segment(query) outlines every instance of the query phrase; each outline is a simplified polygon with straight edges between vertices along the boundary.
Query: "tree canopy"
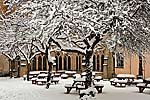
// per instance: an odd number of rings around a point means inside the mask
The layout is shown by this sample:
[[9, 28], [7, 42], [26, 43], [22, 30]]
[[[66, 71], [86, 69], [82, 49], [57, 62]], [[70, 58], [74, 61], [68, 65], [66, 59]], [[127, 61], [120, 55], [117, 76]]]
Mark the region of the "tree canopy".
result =
[[142, 48], [142, 50], [149, 50], [150, 48], [150, 1], [148, 0], [5, 0], [4, 3], [9, 7], [8, 11], [15, 6], [18, 8], [11, 14], [6, 16], [6, 14], [2, 12], [0, 20], [2, 24], [0, 27], [1, 31], [0, 35], [0, 39], [1, 51], [5, 51], [15, 49], [13, 48], [29, 44], [32, 44], [32, 52], [44, 52], [48, 43], [49, 38], [52, 38], [53, 42], [57, 44], [62, 50], [71, 51], [77, 51], [81, 53], [85, 54], [87, 49], [91, 49], [96, 50], [96, 48], [100, 48], [106, 47], [110, 49], [111, 51], [128, 50], [135, 53], [139, 52], [139, 48]]

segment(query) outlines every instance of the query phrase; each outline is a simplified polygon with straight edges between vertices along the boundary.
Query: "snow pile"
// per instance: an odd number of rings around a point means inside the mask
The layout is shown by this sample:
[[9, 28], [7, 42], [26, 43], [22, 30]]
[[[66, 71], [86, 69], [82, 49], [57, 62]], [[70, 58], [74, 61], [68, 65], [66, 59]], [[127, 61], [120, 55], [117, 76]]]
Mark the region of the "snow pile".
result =
[[80, 100], [96, 100], [96, 96], [95, 98], [96, 93], [96, 89], [92, 87], [87, 88], [89, 89], [84, 90], [83, 89], [79, 95], [80, 95], [79, 99], [80, 97]]

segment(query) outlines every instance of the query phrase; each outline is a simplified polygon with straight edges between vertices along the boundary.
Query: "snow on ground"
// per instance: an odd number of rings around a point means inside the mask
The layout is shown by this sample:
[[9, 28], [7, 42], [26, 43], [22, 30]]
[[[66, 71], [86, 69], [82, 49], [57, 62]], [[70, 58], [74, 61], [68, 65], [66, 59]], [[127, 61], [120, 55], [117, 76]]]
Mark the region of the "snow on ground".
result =
[[[74, 90], [71, 90], [70, 94], [65, 94], [66, 90], [64, 87], [64, 84], [68, 84], [73, 82], [73, 79], [69, 78], [70, 79], [61, 79], [59, 83], [60, 84], [54, 85], [56, 84], [50, 85], [50, 89], [46, 89], [45, 86], [31, 84], [31, 81], [23, 81], [23, 79], [21, 78], [13, 78], [11, 79], [7, 77], [1, 77], [0, 80], [0, 100], [79, 100], [79, 96], [77, 91], [73, 89]], [[150, 89], [147, 89], [143, 92], [145, 93], [138, 93], [138, 88], [134, 86], [128, 86], [124, 88], [111, 86], [109, 82], [107, 81], [101, 81], [102, 84], [104, 84], [103, 93], [100, 94], [96, 94], [96, 100], [129, 100], [133, 99], [134, 100], [149, 100], [150, 96]]]

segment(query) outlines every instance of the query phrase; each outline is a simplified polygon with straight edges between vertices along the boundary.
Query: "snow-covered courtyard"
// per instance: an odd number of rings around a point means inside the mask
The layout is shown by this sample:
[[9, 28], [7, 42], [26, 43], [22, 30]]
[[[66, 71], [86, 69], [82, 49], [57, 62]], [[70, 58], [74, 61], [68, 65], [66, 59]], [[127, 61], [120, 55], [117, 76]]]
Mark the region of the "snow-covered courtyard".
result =
[[[55, 84], [49, 86], [51, 87], [48, 89], [45, 88], [45, 85], [41, 86], [42, 85], [35, 85], [30, 82], [32, 81], [23, 81], [23, 79], [21, 78], [13, 78], [11, 79], [7, 77], [1, 77], [0, 80], [0, 100], [79, 100], [79, 96], [77, 91], [75, 89], [71, 90], [70, 94], [65, 94], [66, 90], [63, 85], [73, 82], [73, 80], [72, 78], [66, 79], [61, 79], [59, 82], [59, 84]], [[96, 100], [149, 100], [150, 96], [150, 89], [145, 89], [144, 93], [138, 93], [138, 88], [134, 86], [128, 86], [124, 88], [122, 87], [117, 87], [111, 86], [109, 81], [101, 81], [102, 84], [104, 84], [103, 92], [99, 94], [96, 94]]]

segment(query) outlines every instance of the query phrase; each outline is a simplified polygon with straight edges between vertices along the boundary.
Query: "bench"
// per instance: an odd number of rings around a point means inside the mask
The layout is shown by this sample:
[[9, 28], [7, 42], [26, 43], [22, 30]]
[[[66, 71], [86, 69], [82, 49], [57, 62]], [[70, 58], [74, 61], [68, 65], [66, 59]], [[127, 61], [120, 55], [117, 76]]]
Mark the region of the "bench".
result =
[[73, 86], [70, 84], [66, 84], [65, 87], [67, 90], [67, 92], [65, 93], [69, 94], [72, 89], [73, 88], [77, 89], [77, 86]]
[[98, 82], [103, 79], [102, 78], [101, 76], [97, 76], [93, 79], [96, 80]]
[[94, 86], [98, 92], [98, 93], [102, 93], [102, 88], [105, 86], [102, 84], [95, 84]]
[[68, 75], [66, 74], [62, 74], [61, 77], [63, 79], [67, 79], [68, 77]]
[[31, 79], [32, 83], [32, 84], [36, 84], [36, 80], [39, 78], [33, 78]]
[[135, 86], [139, 88], [139, 93], [143, 93], [144, 89], [146, 88], [150, 88], [150, 84], [144, 83], [140, 83]]
[[53, 83], [58, 84], [59, 80], [53, 79], [52, 78], [51, 83]]
[[121, 87], [123, 87], [123, 83], [125, 88], [128, 82], [127, 80], [120, 80], [116, 79], [114, 80], [114, 84], [116, 87], [118, 83]]
[[77, 89], [79, 91], [79, 95], [81, 90], [85, 90], [86, 89], [84, 85], [77, 85], [76, 91]]
[[36, 79], [36, 84], [39, 85], [41, 84], [42, 85], [46, 84], [47, 80], [48, 79]]
[[131, 83], [132, 85], [136, 85], [140, 83], [143, 83], [144, 82], [143, 79], [134, 79]]

